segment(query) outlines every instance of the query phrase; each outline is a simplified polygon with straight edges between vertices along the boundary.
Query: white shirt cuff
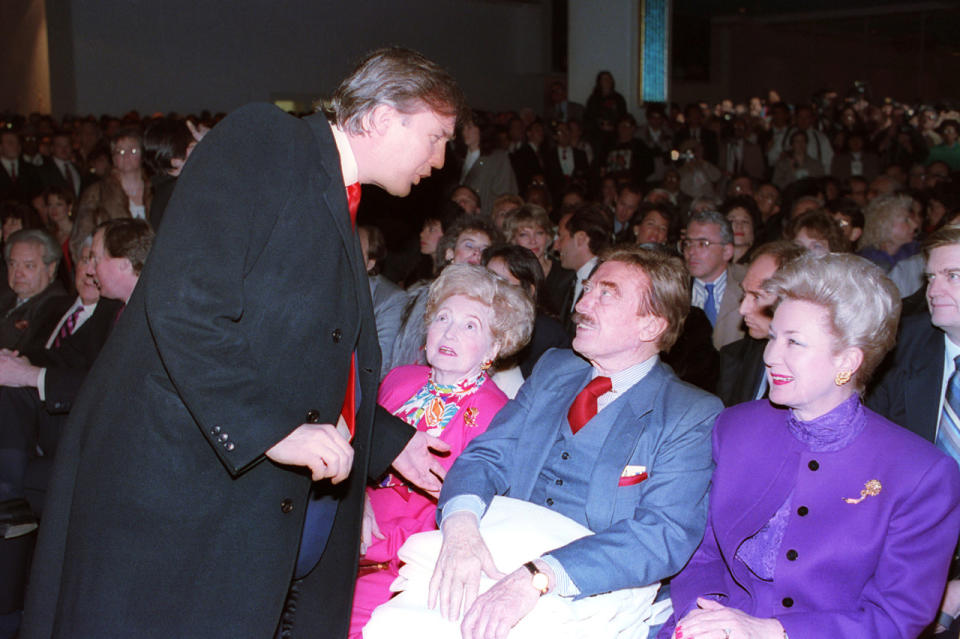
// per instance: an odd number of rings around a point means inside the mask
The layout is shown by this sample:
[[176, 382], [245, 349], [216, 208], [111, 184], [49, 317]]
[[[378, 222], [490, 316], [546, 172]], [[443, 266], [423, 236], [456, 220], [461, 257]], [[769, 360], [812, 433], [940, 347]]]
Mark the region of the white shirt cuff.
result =
[[554, 574], [554, 588], [552, 592], [564, 597], [573, 597], [580, 594], [580, 590], [574, 583], [558, 560], [548, 554], [539, 558], [551, 568]]
[[478, 524], [486, 509], [486, 506], [480, 496], [469, 494], [455, 496], [447, 502], [442, 511], [440, 525], [442, 529], [443, 522], [447, 517], [455, 513], [464, 511], [473, 513], [477, 518]]
[[38, 391], [40, 401], [45, 401], [45, 381], [46, 367], [41, 368], [37, 378], [36, 386]]

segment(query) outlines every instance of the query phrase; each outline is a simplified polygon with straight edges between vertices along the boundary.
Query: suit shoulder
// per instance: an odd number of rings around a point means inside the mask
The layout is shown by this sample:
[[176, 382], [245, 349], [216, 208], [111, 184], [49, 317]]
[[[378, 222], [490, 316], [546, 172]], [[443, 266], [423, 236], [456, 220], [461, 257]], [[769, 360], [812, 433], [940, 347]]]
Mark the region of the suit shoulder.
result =
[[725, 409], [719, 414], [716, 423], [717, 436], [728, 438], [747, 433], [749, 437], [753, 437], [757, 430], [764, 430], [763, 425], [783, 420], [786, 410], [773, 407], [768, 400], [763, 399], [741, 403]]
[[663, 407], [665, 412], [674, 411], [684, 414], [693, 411], [701, 411], [715, 415], [723, 409], [723, 403], [718, 397], [694, 385], [682, 380], [666, 364], [660, 363], [655, 370], [659, 369], [666, 375], [658, 402], [662, 402]]

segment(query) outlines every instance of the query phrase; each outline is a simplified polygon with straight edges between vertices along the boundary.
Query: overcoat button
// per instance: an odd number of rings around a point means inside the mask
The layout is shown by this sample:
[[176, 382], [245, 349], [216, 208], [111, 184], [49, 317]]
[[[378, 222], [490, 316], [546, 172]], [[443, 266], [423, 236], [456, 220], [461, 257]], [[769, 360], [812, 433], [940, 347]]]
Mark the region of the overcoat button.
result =
[[342, 333], [341, 329], [337, 328], [332, 331], [332, 338], [335, 343], [339, 343], [341, 341], [342, 337]]
[[307, 411], [305, 418], [305, 423], [319, 423], [320, 415], [318, 410], [315, 409], [311, 409]]
[[788, 560], [793, 561], [797, 559], [798, 555], [797, 551], [793, 549], [791, 549], [787, 551], [786, 556]]
[[809, 511], [809, 509], [805, 506], [800, 506], [797, 511], [798, 515], [802, 517], [807, 515]]
[[792, 607], [794, 603], [793, 599], [789, 597], [785, 597], [782, 601], [782, 605], [787, 608]]
[[820, 465], [819, 464], [816, 460], [811, 460], [808, 464], [808, 466], [811, 471], [815, 471], [819, 469]]
[[228, 442], [224, 444], [225, 449], [229, 452], [234, 450], [236, 445], [232, 442]]
[[282, 500], [281, 505], [281, 511], [285, 514], [289, 513], [293, 510], [294, 506], [292, 500], [288, 498]]

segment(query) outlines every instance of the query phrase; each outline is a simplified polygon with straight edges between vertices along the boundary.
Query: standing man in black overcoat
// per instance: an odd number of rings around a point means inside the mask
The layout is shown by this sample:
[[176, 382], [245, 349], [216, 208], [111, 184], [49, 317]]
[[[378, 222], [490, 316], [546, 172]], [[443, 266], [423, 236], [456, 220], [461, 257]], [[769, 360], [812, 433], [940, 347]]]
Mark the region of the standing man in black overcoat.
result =
[[439, 490], [438, 465], [428, 451], [445, 445], [410, 428], [375, 405], [381, 360], [364, 263], [348, 211], [348, 187], [355, 182], [374, 184], [399, 197], [443, 163], [445, 147], [464, 108], [462, 93], [447, 72], [415, 52], [386, 48], [369, 55], [335, 92], [329, 111], [298, 120], [269, 105], [246, 106], [225, 119], [197, 146], [181, 175], [140, 281], [78, 398], [59, 449], [49, 505], [43, 517], [21, 637], [272, 637], [284, 615], [283, 635], [298, 637], [346, 637], [358, 554], [364, 485], [390, 466], [427, 490]]

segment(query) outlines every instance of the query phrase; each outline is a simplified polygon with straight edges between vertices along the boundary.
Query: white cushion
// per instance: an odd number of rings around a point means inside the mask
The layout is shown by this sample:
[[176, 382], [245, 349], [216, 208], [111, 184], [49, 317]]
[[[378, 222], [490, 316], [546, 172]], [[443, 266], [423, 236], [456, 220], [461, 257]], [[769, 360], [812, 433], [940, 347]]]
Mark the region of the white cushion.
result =
[[[660, 605], [652, 606], [659, 584], [644, 587], [621, 590], [576, 600], [551, 594], [543, 596], [532, 611], [510, 633], [511, 639], [550, 637], [556, 639], [589, 637], [594, 638], [645, 639], [650, 623], [658, 623], [664, 616]], [[364, 639], [460, 639], [459, 622], [445, 621], [438, 611], [427, 608], [428, 585], [441, 545], [441, 535], [439, 530], [412, 535], [399, 550], [399, 557], [404, 564], [391, 589], [400, 593], [375, 610], [363, 633]], [[480, 523], [481, 532], [499, 570], [507, 574], [548, 551], [593, 533], [578, 523], [549, 509], [524, 501], [497, 496]], [[483, 575], [479, 591], [484, 592], [495, 582]]]

